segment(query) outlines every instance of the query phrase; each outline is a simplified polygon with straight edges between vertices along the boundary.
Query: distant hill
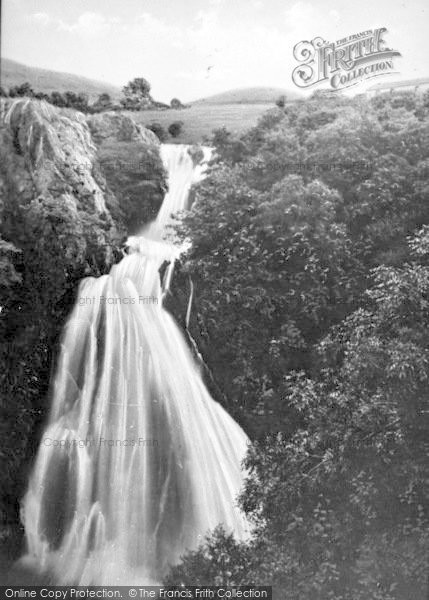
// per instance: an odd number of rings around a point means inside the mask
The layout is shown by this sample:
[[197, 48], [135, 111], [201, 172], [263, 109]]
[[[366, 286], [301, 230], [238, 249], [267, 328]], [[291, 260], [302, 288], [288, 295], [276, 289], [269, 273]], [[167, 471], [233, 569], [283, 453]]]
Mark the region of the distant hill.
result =
[[367, 91], [388, 90], [392, 89], [409, 88], [425, 88], [429, 86], [429, 80], [428, 76], [423, 78], [419, 78], [408, 80], [404, 80], [381, 82], [377, 83], [370, 87], [369, 87]]
[[280, 88], [266, 87], [253, 87], [249, 88], [243, 88], [231, 90], [191, 102], [188, 104], [195, 105], [205, 104], [210, 105], [235, 104], [267, 104], [274, 103], [281, 95], [285, 95], [288, 100], [295, 100], [301, 97], [299, 92], [292, 91]]
[[72, 74], [48, 70], [35, 67], [30, 67], [7, 58], [1, 58], [1, 86], [7, 90], [11, 87], [28, 81], [31, 85], [35, 92], [40, 92], [49, 93], [53, 91], [65, 92], [69, 91], [77, 93], [83, 92], [88, 94], [91, 101], [96, 99], [100, 93], [108, 93], [115, 100], [119, 99], [122, 90], [117, 86]]

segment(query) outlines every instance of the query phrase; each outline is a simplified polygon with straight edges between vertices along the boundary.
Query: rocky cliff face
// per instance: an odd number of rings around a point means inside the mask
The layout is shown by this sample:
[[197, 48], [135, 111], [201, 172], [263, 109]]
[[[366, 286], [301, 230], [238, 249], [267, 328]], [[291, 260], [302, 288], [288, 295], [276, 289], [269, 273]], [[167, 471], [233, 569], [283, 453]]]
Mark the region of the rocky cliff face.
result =
[[162, 203], [165, 192], [165, 172], [159, 156], [159, 140], [154, 133], [137, 124], [128, 116], [112, 113], [104, 113], [88, 117], [88, 125], [97, 148], [97, 156], [103, 175], [114, 194], [120, 209], [119, 214], [114, 206], [110, 206], [111, 212], [124, 221], [129, 233], [137, 233], [144, 225], [155, 217]]
[[0, 435], [4, 441], [4, 451], [0, 455], [0, 485], [3, 495], [0, 505], [2, 516], [16, 540], [19, 503], [26, 481], [26, 466], [38, 442], [38, 428], [49, 404], [48, 383], [61, 330], [75, 297], [78, 284], [82, 277], [105, 273], [119, 258], [121, 244], [130, 230], [134, 231], [155, 216], [162, 201], [165, 179], [156, 136], [132, 122], [131, 117], [107, 113], [87, 118], [80, 113], [65, 109], [61, 110], [44, 103], [22, 99], [12, 103], [1, 105], [0, 142], [0, 346], [0, 381], [2, 416]]

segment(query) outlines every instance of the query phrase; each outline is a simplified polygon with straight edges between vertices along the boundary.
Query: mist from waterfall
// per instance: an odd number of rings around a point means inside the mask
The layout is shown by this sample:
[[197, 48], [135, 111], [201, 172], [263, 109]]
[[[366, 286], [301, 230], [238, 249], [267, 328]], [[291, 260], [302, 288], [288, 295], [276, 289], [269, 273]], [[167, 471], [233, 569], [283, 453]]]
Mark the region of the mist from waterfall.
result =
[[[22, 503], [22, 518], [25, 528], [27, 553], [23, 561], [39, 571], [51, 574], [55, 583], [79, 585], [141, 585], [159, 583], [170, 565], [175, 564], [186, 549], [196, 548], [208, 530], [221, 523], [239, 539], [247, 537], [247, 524], [236, 502], [243, 480], [241, 464], [247, 446], [247, 436], [222, 407], [211, 398], [203, 382], [199, 369], [178, 326], [162, 305], [162, 297], [170, 285], [177, 246], [163, 239], [172, 214], [186, 207], [190, 185], [203, 176], [204, 166], [194, 164], [186, 145], [163, 145], [160, 151], [169, 176], [169, 189], [157, 218], [142, 235], [128, 239], [129, 253], [106, 276], [82, 280], [74, 308], [65, 327], [53, 388], [50, 415], [40, 443], [27, 491]], [[159, 270], [165, 260], [171, 261], [161, 283]]]

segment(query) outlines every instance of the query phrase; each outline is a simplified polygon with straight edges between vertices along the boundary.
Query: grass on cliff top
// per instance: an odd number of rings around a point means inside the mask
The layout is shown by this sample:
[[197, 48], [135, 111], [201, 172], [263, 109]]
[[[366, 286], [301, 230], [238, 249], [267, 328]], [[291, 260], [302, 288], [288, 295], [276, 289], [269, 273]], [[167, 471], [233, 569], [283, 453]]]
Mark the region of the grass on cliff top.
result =
[[254, 126], [261, 115], [276, 104], [237, 104], [215, 105], [194, 105], [185, 109], [151, 110], [128, 113], [135, 121], [144, 125], [148, 125], [155, 122], [159, 123], [167, 130], [169, 125], [175, 121], [183, 121], [183, 132], [175, 139], [170, 136], [165, 142], [170, 143], [177, 143], [190, 144], [202, 142], [207, 137], [211, 136], [213, 130], [218, 128], [225, 127], [232, 132], [241, 133]]

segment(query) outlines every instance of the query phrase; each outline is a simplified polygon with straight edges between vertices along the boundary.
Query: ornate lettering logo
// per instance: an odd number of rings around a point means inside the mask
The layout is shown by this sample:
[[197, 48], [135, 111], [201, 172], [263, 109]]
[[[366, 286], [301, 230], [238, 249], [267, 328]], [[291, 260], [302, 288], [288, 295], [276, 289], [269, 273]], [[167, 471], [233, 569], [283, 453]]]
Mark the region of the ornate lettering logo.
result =
[[293, 71], [292, 78], [297, 87], [306, 88], [329, 80], [330, 85], [333, 90], [338, 90], [350, 87], [364, 80], [394, 72], [393, 58], [402, 56], [399, 52], [386, 47], [382, 36], [387, 31], [385, 27], [352, 35], [333, 43], [325, 41], [322, 37], [317, 37], [310, 41], [302, 41], [295, 45], [293, 53], [296, 60], [300, 63]]

